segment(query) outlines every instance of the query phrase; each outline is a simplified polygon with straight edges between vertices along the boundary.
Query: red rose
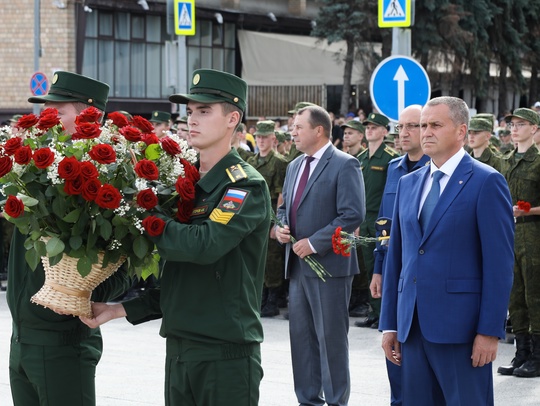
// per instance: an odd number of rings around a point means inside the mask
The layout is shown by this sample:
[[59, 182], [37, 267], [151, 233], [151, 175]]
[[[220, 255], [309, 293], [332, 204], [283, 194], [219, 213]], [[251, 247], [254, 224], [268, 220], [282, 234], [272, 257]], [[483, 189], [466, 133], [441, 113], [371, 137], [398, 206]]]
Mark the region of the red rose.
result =
[[77, 178], [80, 174], [80, 162], [74, 157], [65, 157], [59, 164], [58, 169], [58, 173], [60, 178], [67, 180], [73, 180]]
[[24, 205], [21, 199], [18, 198], [12, 195], [9, 195], [4, 210], [6, 214], [7, 214], [11, 217], [16, 218], [23, 214], [24, 210]]
[[195, 199], [195, 188], [193, 183], [189, 179], [179, 176], [175, 184], [175, 188], [180, 197], [183, 201], [189, 201]]
[[124, 127], [130, 124], [127, 118], [124, 114], [117, 112], [112, 112], [108, 114], [107, 118], [111, 120], [113, 124], [120, 128]]
[[100, 175], [97, 169], [93, 163], [88, 161], [85, 161], [81, 163], [81, 174], [85, 180], [96, 178]]
[[55, 156], [49, 147], [45, 147], [36, 150], [33, 155], [33, 159], [37, 168], [44, 169], [50, 166], [54, 162]]
[[185, 176], [188, 179], [193, 183], [197, 183], [200, 179], [200, 174], [197, 168], [188, 161], [187, 160], [182, 158], [180, 161], [184, 168]]
[[59, 124], [60, 124], [60, 118], [58, 117], [58, 113], [57, 109], [53, 108], [45, 108], [41, 113], [39, 117], [39, 121], [37, 127], [41, 130], [45, 131]]
[[84, 178], [80, 175], [75, 178], [76, 179], [70, 180], [66, 180], [65, 184], [64, 185], [64, 192], [69, 195], [79, 195], [81, 194], [83, 190]]
[[161, 139], [161, 145], [164, 151], [173, 156], [177, 155], [181, 152], [181, 148], [179, 144], [171, 138], [168, 136], [166, 136]]
[[116, 161], [116, 153], [114, 149], [110, 145], [106, 144], [100, 144], [93, 146], [89, 153], [90, 157], [96, 161], [101, 164], [108, 164], [112, 163]]
[[17, 128], [22, 129], [28, 129], [36, 125], [39, 121], [39, 117], [33, 114], [27, 114], [29, 115], [24, 115], [17, 121], [16, 126]]
[[31, 161], [32, 157], [32, 150], [30, 146], [23, 146], [17, 150], [14, 155], [14, 159], [17, 164], [22, 165], [28, 164]]
[[142, 140], [146, 145], [157, 144], [159, 143], [159, 138], [153, 133], [146, 133], [142, 135]]
[[118, 190], [113, 186], [109, 184], [105, 184], [99, 190], [95, 200], [96, 204], [101, 207], [107, 209], [115, 209], [119, 207], [122, 199], [122, 196]]
[[177, 213], [177, 217], [180, 222], [185, 223], [189, 222], [194, 206], [194, 202], [195, 201], [192, 200], [188, 201], [178, 201], [177, 207], [178, 209]]
[[154, 216], [149, 216], [142, 221], [142, 224], [147, 233], [151, 236], [154, 237], [158, 236], [162, 234], [165, 227], [165, 221], [158, 217]]
[[100, 123], [90, 123], [84, 122], [76, 126], [76, 132], [72, 135], [72, 139], [76, 140], [79, 139], [94, 139], [98, 137], [101, 133]]
[[0, 156], [0, 177], [2, 177], [11, 171], [13, 164], [12, 159], [8, 156]]
[[128, 141], [135, 142], [141, 141], [142, 137], [141, 131], [138, 129], [134, 127], [131, 126], [122, 127], [119, 131]]
[[134, 116], [132, 122], [134, 126], [141, 130], [142, 133], [150, 133], [154, 131], [154, 127], [153, 124], [146, 119], [140, 116]]
[[84, 181], [82, 188], [82, 196], [85, 200], [89, 201], [93, 201], [95, 200], [100, 189], [102, 185], [98, 178], [92, 178]]
[[135, 171], [138, 176], [148, 180], [157, 180], [159, 176], [159, 170], [155, 163], [147, 159], [143, 159], [137, 163], [134, 168]]
[[155, 207], [158, 203], [158, 199], [152, 189], [147, 189], [140, 191], [137, 195], [136, 200], [138, 205], [143, 208], [147, 210], [149, 210]]
[[101, 111], [95, 107], [90, 106], [82, 111], [76, 118], [75, 121], [76, 124], [89, 123], [96, 123], [100, 122], [100, 119], [102, 115]]
[[4, 149], [7, 154], [11, 156], [12, 155], [21, 147], [23, 143], [22, 139], [18, 137], [14, 137], [7, 140], [4, 146]]

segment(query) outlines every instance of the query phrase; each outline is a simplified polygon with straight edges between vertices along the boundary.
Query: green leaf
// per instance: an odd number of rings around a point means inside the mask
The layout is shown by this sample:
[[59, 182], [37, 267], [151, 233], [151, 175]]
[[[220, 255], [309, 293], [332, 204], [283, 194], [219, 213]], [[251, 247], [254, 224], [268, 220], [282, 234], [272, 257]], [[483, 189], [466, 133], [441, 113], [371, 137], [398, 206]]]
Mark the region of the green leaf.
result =
[[87, 213], [83, 211], [80, 215], [79, 219], [75, 224], [72, 231], [72, 235], [81, 235], [85, 229], [87, 225], [90, 218], [88, 214]]
[[133, 243], [133, 251], [137, 257], [142, 258], [146, 255], [149, 250], [150, 247], [147, 239], [141, 235], [141, 236], [136, 237]]
[[57, 216], [57, 217], [62, 218], [64, 217], [66, 212], [68, 209], [66, 201], [63, 197], [57, 197], [53, 199], [52, 200], [52, 205], [51, 203], [53, 213]]
[[92, 269], [92, 263], [91, 259], [87, 256], [83, 256], [85, 257], [80, 258], [77, 263], [77, 269], [79, 273], [82, 277], [84, 277], [88, 275]]
[[161, 145], [157, 144], [151, 144], [146, 147], [145, 153], [145, 157], [150, 160], [155, 161], [159, 159], [161, 155], [162, 151]]
[[111, 223], [107, 220], [103, 219], [103, 221], [100, 227], [99, 228], [101, 237], [105, 240], [109, 240], [112, 234], [113, 229]]
[[[123, 225], [116, 225], [114, 231], [115, 238], [118, 240], [122, 240], [129, 232], [129, 228], [127, 226]], [[113, 223], [114, 225], [114, 220]]]
[[24, 205], [28, 207], [32, 207], [37, 205], [39, 204], [39, 200], [33, 198], [19, 193], [17, 197], [21, 199]]
[[69, 240], [69, 244], [72, 250], [77, 250], [82, 247], [83, 241], [83, 240], [81, 236], [71, 236]]
[[61, 253], [57, 255], [52, 257], [49, 257], [49, 263], [52, 267], [53, 266], [59, 263], [61, 260], [63, 256], [63, 253]]
[[38, 256], [45, 256], [47, 255], [46, 246], [45, 242], [41, 240], [38, 240], [34, 242], [33, 246]]
[[53, 257], [60, 254], [64, 251], [65, 247], [65, 245], [63, 241], [56, 237], [53, 237], [47, 242], [46, 247], [47, 254], [49, 257]]
[[141, 278], [144, 280], [153, 275], [155, 278], [159, 278], [159, 256], [153, 255], [151, 260], [150, 261], [146, 261], [142, 268], [141, 274]]
[[34, 272], [37, 267], [37, 266], [41, 260], [41, 257], [34, 248], [26, 251], [25, 256], [26, 261], [32, 270]]
[[79, 220], [82, 210], [82, 209], [78, 208], [80, 209], [76, 209], [70, 212], [64, 217], [62, 219], [66, 222], [71, 223], [75, 223]]

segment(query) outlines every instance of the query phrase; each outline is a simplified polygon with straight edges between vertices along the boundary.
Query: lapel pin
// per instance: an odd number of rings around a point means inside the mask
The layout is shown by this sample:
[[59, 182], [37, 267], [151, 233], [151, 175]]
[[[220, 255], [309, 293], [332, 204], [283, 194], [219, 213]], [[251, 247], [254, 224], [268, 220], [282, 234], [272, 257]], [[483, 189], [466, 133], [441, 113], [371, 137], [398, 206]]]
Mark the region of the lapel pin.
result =
[[460, 179], [459, 184], [462, 184], [464, 182], [461, 180]]

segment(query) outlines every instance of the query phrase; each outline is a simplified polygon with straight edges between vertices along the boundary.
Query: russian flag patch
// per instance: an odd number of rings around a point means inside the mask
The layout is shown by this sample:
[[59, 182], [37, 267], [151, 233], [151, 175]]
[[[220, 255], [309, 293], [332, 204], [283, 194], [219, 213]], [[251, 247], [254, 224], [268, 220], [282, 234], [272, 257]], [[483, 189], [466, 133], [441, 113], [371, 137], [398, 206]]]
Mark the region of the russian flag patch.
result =
[[241, 207], [245, 200], [248, 194], [248, 191], [233, 188], [229, 188], [226, 192], [225, 196], [222, 199], [218, 206], [219, 208], [232, 211], [238, 211]]

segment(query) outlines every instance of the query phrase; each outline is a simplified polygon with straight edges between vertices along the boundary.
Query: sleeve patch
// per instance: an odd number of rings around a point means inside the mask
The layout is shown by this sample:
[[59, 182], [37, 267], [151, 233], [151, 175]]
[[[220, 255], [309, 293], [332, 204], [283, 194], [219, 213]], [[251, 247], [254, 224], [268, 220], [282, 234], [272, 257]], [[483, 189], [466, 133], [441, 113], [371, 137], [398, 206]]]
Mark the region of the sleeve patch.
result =
[[226, 172], [229, 177], [233, 183], [243, 179], [247, 179], [248, 177], [247, 175], [243, 169], [240, 164], [236, 165], [233, 165], [226, 169]]
[[228, 224], [231, 219], [234, 215], [236, 213], [230, 212], [224, 212], [216, 207], [211, 213], [209, 217], [211, 221], [217, 222], [225, 225]]
[[239, 189], [230, 188], [226, 191], [225, 195], [220, 202], [218, 206], [219, 208], [224, 209], [228, 211], [239, 211], [248, 195], [247, 191]]

